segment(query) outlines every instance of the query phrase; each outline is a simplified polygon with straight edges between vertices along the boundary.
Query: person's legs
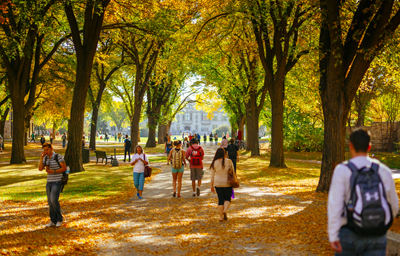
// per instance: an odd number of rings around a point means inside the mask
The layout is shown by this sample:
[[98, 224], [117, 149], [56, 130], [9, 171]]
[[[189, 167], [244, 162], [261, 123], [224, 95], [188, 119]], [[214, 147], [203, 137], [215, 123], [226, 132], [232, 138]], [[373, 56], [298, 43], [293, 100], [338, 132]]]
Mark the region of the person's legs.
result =
[[144, 181], [145, 183], [144, 173], [140, 173], [139, 176], [139, 197], [142, 197], [143, 189], [144, 191]]
[[195, 196], [196, 182], [196, 169], [192, 168], [190, 170], [190, 174], [191, 178], [190, 176], [192, 182], [193, 196]]
[[183, 166], [182, 168], [182, 172], [178, 172], [178, 198], [180, 195], [182, 184], [183, 170]]
[[65, 148], [66, 141], [64, 140], [63, 139], [62, 144], [63, 148]]
[[218, 206], [219, 218], [220, 216], [219, 220], [222, 221], [224, 217], [223, 213], [224, 211], [224, 193], [223, 188], [214, 187], [217, 193], [218, 199]]
[[131, 162], [131, 148], [128, 149], [129, 163]]
[[138, 194], [139, 192], [139, 173], [134, 172], [134, 185], [137, 191]]
[[59, 202], [59, 198], [61, 191], [61, 182], [51, 182], [53, 183], [48, 183], [49, 185], [49, 189], [48, 190], [46, 185], [46, 189], [50, 211], [50, 217], [52, 222], [56, 224], [57, 222], [61, 222], [64, 220], [63, 219]]
[[236, 163], [237, 159], [235, 158], [233, 159], [229, 159], [232, 161], [234, 168], [235, 174], [236, 172]]
[[123, 159], [124, 163], [126, 160], [126, 156], [128, 151], [125, 147], [124, 152], [124, 161]]
[[173, 178], [173, 187], [174, 195], [175, 197], [176, 191], [176, 186], [178, 174], [176, 171], [175, 174], [173, 170], [172, 174]]

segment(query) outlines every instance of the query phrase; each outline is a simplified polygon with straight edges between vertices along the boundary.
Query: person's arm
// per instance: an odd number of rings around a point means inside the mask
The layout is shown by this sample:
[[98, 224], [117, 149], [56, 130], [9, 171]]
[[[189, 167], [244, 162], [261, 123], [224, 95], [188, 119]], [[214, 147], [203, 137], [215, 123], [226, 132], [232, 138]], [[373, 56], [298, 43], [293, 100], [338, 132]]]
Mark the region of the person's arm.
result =
[[144, 165], [145, 165], [145, 166], [149, 164], [149, 162], [147, 156], [144, 156], [144, 159], [142, 160]]
[[342, 249], [339, 238], [339, 231], [341, 227], [342, 223], [342, 216], [344, 208], [345, 197], [346, 185], [349, 183], [345, 181], [346, 177], [345, 172], [347, 167], [341, 164], [339, 164], [334, 170], [331, 182], [328, 199], [328, 231], [329, 241], [331, 245], [335, 252], [340, 253], [342, 252]]
[[172, 153], [174, 151], [171, 150], [168, 156], [168, 159], [166, 160], [171, 161]]
[[210, 179], [211, 192], [215, 193], [214, 182], [215, 175], [215, 171], [214, 168], [210, 168], [211, 172], [211, 181]]
[[235, 161], [239, 162], [239, 155], [238, 151], [236, 151], [237, 155], [237, 160]]
[[45, 154], [43, 151], [40, 158], [39, 166], [38, 167], [39, 171], [42, 171], [44, 168], [43, 159], [45, 155]]
[[131, 167], [132, 166], [133, 166], [138, 162], [138, 158], [136, 158], [132, 157]]
[[[392, 214], [393, 218], [395, 218], [399, 211], [399, 200], [396, 190], [395, 184], [390, 170], [387, 170], [385, 174], [386, 176], [384, 183], [385, 189], [387, 190], [386, 194], [388, 203], [391, 205]], [[380, 173], [379, 174], [382, 172], [380, 171], [379, 170]]]
[[201, 159], [203, 160], [204, 158], [204, 151], [202, 147], [201, 149], [202, 155]]
[[184, 164], [185, 167], [186, 165], [186, 160], [185, 155], [185, 151], [182, 150], [182, 157]]
[[51, 172], [49, 173], [54, 173], [52, 172], [58, 173], [62, 173], [66, 171], [67, 169], [65, 162], [60, 162], [59, 165], [60, 163], [60, 168], [56, 170], [50, 170]]
[[186, 158], [189, 162], [190, 161], [190, 157], [189, 159], [190, 155], [190, 147], [186, 152]]
[[165, 143], [165, 147], [164, 150], [166, 154], [167, 143], [166, 141]]

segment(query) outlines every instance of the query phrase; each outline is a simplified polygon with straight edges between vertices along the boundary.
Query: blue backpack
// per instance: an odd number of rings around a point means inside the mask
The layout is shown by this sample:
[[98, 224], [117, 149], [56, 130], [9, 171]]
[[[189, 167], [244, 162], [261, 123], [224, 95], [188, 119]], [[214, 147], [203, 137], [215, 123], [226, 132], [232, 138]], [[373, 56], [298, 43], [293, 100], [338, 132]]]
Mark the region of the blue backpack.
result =
[[392, 224], [393, 218], [390, 204], [387, 202], [385, 189], [378, 172], [379, 165], [373, 162], [371, 168], [364, 167], [358, 170], [355, 165], [348, 161], [347, 166], [352, 172], [350, 183], [351, 192], [349, 201], [346, 207], [347, 220], [348, 220], [347, 226], [357, 234], [364, 236], [383, 235], [385, 234]]

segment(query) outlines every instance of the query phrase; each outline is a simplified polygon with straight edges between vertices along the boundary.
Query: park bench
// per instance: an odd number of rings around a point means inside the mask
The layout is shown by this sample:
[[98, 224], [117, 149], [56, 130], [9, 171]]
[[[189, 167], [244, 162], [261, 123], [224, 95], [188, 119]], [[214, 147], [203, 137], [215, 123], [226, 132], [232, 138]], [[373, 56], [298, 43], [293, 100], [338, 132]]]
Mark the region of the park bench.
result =
[[103, 160], [106, 159], [106, 164], [108, 163], [108, 159], [112, 160], [113, 158], [113, 156], [107, 157], [107, 156], [105, 151], [94, 151], [96, 155], [96, 164], [97, 164], [100, 157], [102, 160], [101, 164], [102, 162], [103, 164]]

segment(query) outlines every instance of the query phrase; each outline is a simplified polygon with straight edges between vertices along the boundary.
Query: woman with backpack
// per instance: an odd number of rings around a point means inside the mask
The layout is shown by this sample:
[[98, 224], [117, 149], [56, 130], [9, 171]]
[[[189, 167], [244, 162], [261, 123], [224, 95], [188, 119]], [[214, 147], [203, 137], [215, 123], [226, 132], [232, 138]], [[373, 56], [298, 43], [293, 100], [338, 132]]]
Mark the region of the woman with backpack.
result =
[[[167, 136], [167, 141], [165, 143], [165, 152], [167, 156], [168, 157], [173, 146], [173, 142], [171, 141], [171, 137], [169, 136]], [[170, 161], [171, 160], [167, 159], [167, 165], [169, 165]]]
[[218, 148], [215, 155], [210, 167], [211, 173], [211, 190], [213, 193], [217, 192], [218, 198], [218, 209], [220, 218], [219, 221], [221, 222], [227, 219], [227, 212], [231, 203], [232, 187], [228, 181], [228, 173], [233, 171], [233, 165], [230, 159], [225, 158], [225, 150], [222, 148]]
[[[182, 184], [182, 178], [184, 170], [184, 166], [186, 166], [185, 152], [181, 147], [181, 141], [174, 141], [174, 144], [175, 148], [171, 150], [167, 160], [171, 161], [172, 165], [173, 187], [174, 192], [172, 197], [176, 197], [180, 198], [182, 196], [180, 195]], [[178, 180], [178, 193], [176, 196], [176, 184]]]
[[140, 145], [136, 145], [135, 153], [132, 157], [131, 167], [132, 166], [134, 166], [133, 170], [134, 180], [134, 185], [137, 190], [137, 195], [139, 199], [142, 199], [142, 195], [144, 187], [144, 183], [145, 179], [144, 174], [145, 167], [149, 162], [147, 157], [144, 153], [142, 148]]

